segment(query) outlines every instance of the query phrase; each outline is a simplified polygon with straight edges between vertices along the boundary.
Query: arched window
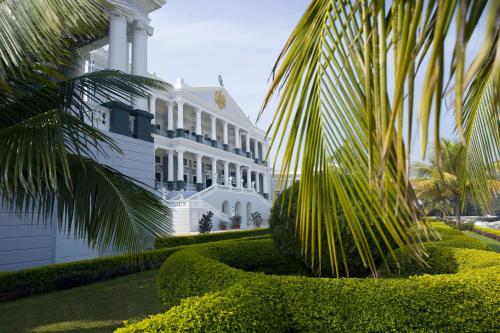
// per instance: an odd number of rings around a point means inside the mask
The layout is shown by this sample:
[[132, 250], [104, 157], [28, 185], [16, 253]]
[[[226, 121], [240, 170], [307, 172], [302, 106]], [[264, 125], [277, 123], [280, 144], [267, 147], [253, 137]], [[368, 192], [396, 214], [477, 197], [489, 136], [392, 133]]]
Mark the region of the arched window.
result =
[[235, 205], [235, 215], [243, 216], [242, 215], [242, 206], [240, 202], [241, 201], [237, 201]]
[[222, 204], [222, 212], [229, 215], [230, 213], [230, 208], [229, 203], [226, 199]]
[[251, 225], [251, 219], [252, 207], [252, 203], [250, 202], [248, 202], [246, 206], [246, 213], [247, 225]]

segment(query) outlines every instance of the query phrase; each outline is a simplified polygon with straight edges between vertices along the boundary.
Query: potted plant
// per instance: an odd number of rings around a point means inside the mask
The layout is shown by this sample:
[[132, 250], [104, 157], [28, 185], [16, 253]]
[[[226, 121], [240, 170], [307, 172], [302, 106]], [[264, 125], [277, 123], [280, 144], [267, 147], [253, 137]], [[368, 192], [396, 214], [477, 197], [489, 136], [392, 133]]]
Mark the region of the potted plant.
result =
[[256, 228], [260, 228], [261, 227], [263, 223], [263, 219], [261, 213], [257, 211], [250, 214], [250, 219], [252, 223]]
[[227, 223], [226, 222], [221, 220], [219, 223], [219, 230], [226, 230], [227, 226]]
[[231, 226], [232, 229], [239, 229], [241, 225], [241, 216], [239, 215], [235, 215], [230, 218]]

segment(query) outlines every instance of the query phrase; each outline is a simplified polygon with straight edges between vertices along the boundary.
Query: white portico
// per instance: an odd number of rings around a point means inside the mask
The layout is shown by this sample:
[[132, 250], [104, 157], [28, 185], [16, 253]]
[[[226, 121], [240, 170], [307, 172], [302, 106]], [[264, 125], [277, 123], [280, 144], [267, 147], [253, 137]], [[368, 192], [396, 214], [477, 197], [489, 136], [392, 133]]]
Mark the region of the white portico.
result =
[[[266, 161], [268, 142], [265, 138], [265, 132], [253, 125], [224, 87], [193, 87], [186, 84], [180, 79], [175, 83], [173, 91], [159, 91], [152, 95], [149, 102], [149, 111], [154, 114], [155, 172], [156, 186], [171, 203], [180, 207], [181, 203], [173, 201], [180, 200], [186, 205], [200, 205], [200, 199], [205, 209], [213, 211], [218, 219], [226, 220], [231, 215], [242, 215], [243, 226], [250, 226], [249, 215], [254, 211], [260, 211], [264, 217], [268, 217], [270, 205], [269, 197], [270, 179], [270, 169]], [[198, 214], [189, 222], [190, 231], [196, 231]], [[181, 232], [187, 232], [188, 226], [186, 221]], [[191, 214], [196, 210], [191, 207]]]

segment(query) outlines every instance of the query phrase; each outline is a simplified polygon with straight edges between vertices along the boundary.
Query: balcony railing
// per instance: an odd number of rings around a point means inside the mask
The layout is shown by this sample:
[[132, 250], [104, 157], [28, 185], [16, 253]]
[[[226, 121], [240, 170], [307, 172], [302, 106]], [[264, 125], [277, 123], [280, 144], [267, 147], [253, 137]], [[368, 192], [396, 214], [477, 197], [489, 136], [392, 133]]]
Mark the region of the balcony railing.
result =
[[154, 127], [152, 132], [159, 135], [170, 138], [183, 138], [198, 142], [199, 143], [205, 144], [210, 146], [216, 148], [230, 152], [240, 156], [244, 156], [253, 160], [254, 160], [254, 163], [262, 165], [267, 166], [267, 162], [260, 159], [254, 159], [252, 153], [243, 151], [242, 149], [238, 149], [230, 145], [225, 145], [221, 142], [216, 140], [212, 140], [205, 136], [200, 136], [196, 135], [193, 131], [187, 130], [182, 131], [178, 129], [169, 131], [165, 130], [161, 130], [157, 127]]

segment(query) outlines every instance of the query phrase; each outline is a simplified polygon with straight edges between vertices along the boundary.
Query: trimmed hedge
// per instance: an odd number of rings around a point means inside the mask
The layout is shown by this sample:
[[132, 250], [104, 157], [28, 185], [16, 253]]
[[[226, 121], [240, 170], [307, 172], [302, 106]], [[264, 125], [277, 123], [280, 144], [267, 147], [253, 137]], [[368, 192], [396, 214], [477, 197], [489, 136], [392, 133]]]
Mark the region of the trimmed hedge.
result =
[[6, 272], [0, 273], [0, 301], [10, 300], [57, 290], [67, 289], [106, 280], [116, 277], [160, 267], [165, 260], [173, 253], [182, 249], [182, 247], [148, 251], [141, 254], [131, 256], [125, 255], [106, 257], [60, 264], [55, 264], [13, 272]]
[[474, 231], [484, 236], [489, 237], [496, 240], [500, 241], [500, 230], [496, 229], [489, 228], [487, 227], [475, 226], [473, 230]]
[[268, 228], [264, 228], [260, 229], [256, 229], [235, 231], [231, 231], [212, 233], [195, 235], [183, 236], [160, 237], [155, 240], [155, 249], [163, 248], [167, 248], [185, 245], [199, 244], [203, 243], [226, 240], [232, 239], [245, 238], [255, 236], [260, 236], [269, 235], [270, 232]]
[[[497, 319], [500, 307], [499, 293], [500, 255], [490, 251], [454, 247], [436, 242], [428, 244], [430, 259], [443, 265], [435, 270], [440, 273], [445, 271], [449, 274], [413, 276], [408, 278], [360, 279], [334, 279], [271, 275], [243, 270], [261, 270], [264, 266], [270, 274], [274, 268], [287, 264], [278, 256], [271, 240], [251, 240], [247, 241], [227, 241], [189, 247], [172, 255], [161, 267], [158, 284], [162, 304], [168, 311], [137, 323], [128, 323], [116, 332], [318, 332], [354, 331], [359, 332], [425, 332], [429, 331], [470, 332], [492, 332], [498, 329]], [[410, 262], [399, 262], [406, 271], [415, 265]], [[452, 262], [448, 267], [440, 259]]]
[[[196, 239], [190, 242], [203, 243], [216, 241], [218, 237], [192, 236], [177, 236], [168, 238], [174, 243], [178, 243], [176, 247], [165, 248], [147, 251], [141, 254], [130, 256], [126, 255], [103, 257], [90, 260], [86, 260], [60, 264], [55, 264], [12, 272], [0, 272], [0, 301], [11, 300], [57, 290], [67, 289], [102, 281], [117, 277], [160, 267], [170, 255], [184, 248], [183, 244], [189, 244], [188, 239]], [[256, 239], [270, 237], [265, 235], [268, 229], [250, 230], [252, 231], [229, 232], [223, 237], [241, 239]]]

